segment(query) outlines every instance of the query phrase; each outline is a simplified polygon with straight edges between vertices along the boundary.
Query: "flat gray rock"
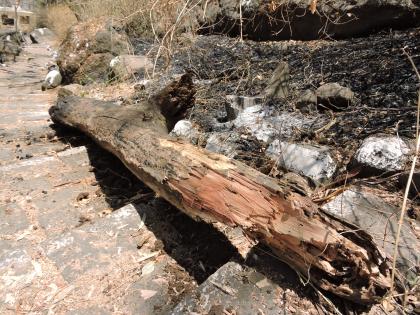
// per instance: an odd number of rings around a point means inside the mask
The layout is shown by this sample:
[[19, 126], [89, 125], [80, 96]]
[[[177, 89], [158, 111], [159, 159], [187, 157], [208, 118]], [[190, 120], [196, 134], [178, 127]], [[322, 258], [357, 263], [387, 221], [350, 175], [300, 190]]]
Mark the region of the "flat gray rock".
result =
[[244, 127], [245, 128], [258, 139], [265, 142], [268, 142], [274, 138], [277, 133], [275, 126], [269, 121], [269, 117], [273, 114], [268, 109], [261, 105], [256, 105], [244, 109], [237, 117], [233, 122], [234, 126], [238, 128]]
[[290, 74], [289, 70], [289, 66], [287, 62], [281, 61], [276, 68], [267, 84], [264, 94], [268, 97], [277, 98], [286, 98], [289, 94]]
[[[383, 248], [389, 257], [393, 256], [395, 240], [399, 217], [399, 210], [388, 204], [378, 197], [357, 187], [352, 187], [322, 207], [326, 211], [338, 217], [342, 218], [368, 232], [374, 239], [379, 246]], [[412, 284], [417, 276], [416, 268], [420, 268], [420, 243], [411, 229], [409, 224], [405, 222], [402, 228], [398, 254], [397, 265], [398, 269], [405, 274], [408, 282]]]
[[337, 165], [331, 155], [328, 147], [323, 147], [291, 143], [283, 142], [275, 139], [266, 150], [266, 155], [270, 156], [280, 166], [288, 170], [293, 171], [310, 178], [317, 184], [324, 182], [332, 178], [336, 171]]
[[[229, 262], [223, 266], [212, 275], [203, 283], [199, 287], [195, 293], [187, 297], [178, 304], [170, 314], [174, 315], [195, 314], [237, 314], [246, 315], [263, 314], [267, 315], [292, 314], [300, 310], [309, 312], [313, 305], [304, 299], [297, 298], [296, 293], [288, 289], [284, 289], [267, 278], [262, 274], [256, 271], [252, 268], [246, 267], [234, 262]], [[305, 307], [301, 306], [305, 303]]]
[[269, 107], [260, 105], [256, 105], [244, 109], [243, 111], [239, 113], [236, 119], [232, 121], [235, 128], [244, 128], [259, 140], [269, 144], [275, 139], [288, 139], [298, 133], [307, 132], [319, 128], [324, 123], [325, 119], [323, 119], [319, 116], [308, 117], [296, 112], [292, 113], [288, 112], [284, 112], [278, 113], [273, 109]]
[[200, 136], [200, 132], [194, 126], [190, 121], [186, 120], [179, 120], [175, 125], [173, 129], [170, 133], [171, 136], [184, 138], [188, 140], [193, 144], [197, 144]]
[[355, 154], [350, 167], [362, 167], [362, 175], [381, 174], [379, 173], [399, 171], [403, 170], [408, 160], [410, 153], [410, 149], [406, 143], [400, 138], [396, 136], [371, 136], [363, 141], [363, 142]]
[[318, 105], [322, 107], [327, 108], [334, 110], [337, 110], [345, 108], [353, 104], [355, 100], [355, 96], [353, 92], [348, 88], [342, 86], [337, 83], [328, 83], [319, 87], [316, 91], [317, 101]]

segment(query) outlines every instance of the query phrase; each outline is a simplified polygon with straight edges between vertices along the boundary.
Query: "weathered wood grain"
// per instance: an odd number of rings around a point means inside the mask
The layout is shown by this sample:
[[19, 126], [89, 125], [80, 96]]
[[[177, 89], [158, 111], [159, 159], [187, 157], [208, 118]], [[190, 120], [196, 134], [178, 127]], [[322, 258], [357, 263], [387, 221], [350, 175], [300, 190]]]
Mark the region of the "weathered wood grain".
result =
[[252, 238], [268, 245], [279, 258], [321, 288], [358, 303], [370, 303], [380, 299], [390, 287], [389, 264], [368, 234], [347, 223], [325, 214], [313, 203], [284, 182], [269, 177], [241, 163], [167, 136], [168, 125], [174, 125], [172, 120], [167, 126], [168, 106], [174, 106], [179, 109], [171, 112], [172, 117], [182, 115], [179, 98], [161, 96], [139, 105], [122, 107], [111, 103], [68, 95], [60, 98], [55, 106], [50, 109], [50, 114], [54, 122], [77, 128], [90, 136], [101, 146], [114, 154], [139, 178], [159, 195], [191, 217], [209, 222], [219, 221], [231, 226], [239, 226]]

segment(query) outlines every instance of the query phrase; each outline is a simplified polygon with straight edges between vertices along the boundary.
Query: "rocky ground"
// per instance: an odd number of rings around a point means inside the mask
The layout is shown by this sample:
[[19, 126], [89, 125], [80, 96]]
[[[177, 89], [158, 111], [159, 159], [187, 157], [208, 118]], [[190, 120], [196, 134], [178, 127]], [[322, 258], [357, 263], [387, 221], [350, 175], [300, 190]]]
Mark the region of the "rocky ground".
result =
[[[45, 43], [26, 47], [17, 63], [1, 69], [0, 83], [5, 91], [1, 105], [1, 213], [3, 224], [0, 247], [1, 292], [4, 297], [0, 308], [4, 314], [15, 312], [73, 314], [316, 314], [346, 313], [393, 314], [419, 312], [419, 262], [420, 174], [417, 167], [399, 247], [398, 267], [406, 287], [406, 302], [403, 306], [389, 300], [367, 309], [338, 299], [307, 284], [261, 245], [249, 243], [240, 230], [219, 225], [211, 226], [193, 221], [155, 196], [114, 157], [104, 152], [79, 133], [50, 125], [45, 112], [57, 93], [38, 94], [39, 82], [52, 53]], [[65, 87], [78, 95], [115, 101], [119, 106], [144, 100], [185, 71], [193, 71], [197, 88], [196, 100], [186, 120], [178, 122], [171, 134], [175, 137], [183, 137], [200, 146], [242, 161], [271, 176], [287, 178], [328, 212], [341, 217], [368, 231], [391, 257], [395, 240], [395, 231], [410, 162], [414, 151], [418, 82], [406, 52], [420, 68], [420, 29], [387, 30], [364, 37], [337, 40], [257, 42], [222, 36], [183, 36], [172, 48], [170, 60], [158, 54], [159, 46], [137, 38], [129, 38], [118, 28], [102, 21], [78, 25], [61, 48], [58, 63], [67, 83], [80, 83]]]
[[[280, 308], [284, 313], [295, 312], [301, 308], [312, 314], [328, 312], [328, 305], [317, 305], [318, 296], [312, 289], [303, 287], [292, 270], [277, 260], [275, 264], [267, 250], [257, 245], [244, 260], [251, 247], [239, 229], [229, 229], [221, 225], [210, 226], [190, 219], [157, 197], [131, 174], [115, 157], [103, 151], [81, 134], [52, 125], [47, 110], [55, 101], [57, 91], [40, 92], [41, 79], [46, 73], [46, 67], [54, 55], [54, 38], [40, 36], [38, 44], [26, 44], [16, 63], [8, 62], [0, 69], [1, 110], [0, 131], [1, 152], [0, 173], [1, 181], [0, 206], [1, 227], [0, 238], [0, 314], [30, 313], [35, 314], [186, 314], [196, 312], [221, 315], [225, 309], [235, 310], [240, 300], [241, 309], [263, 314], [276, 314]], [[109, 87], [90, 90], [99, 97], [105, 97], [108, 89], [116, 89]]]
[[[255, 42], [220, 36], [182, 37], [169, 60], [164, 56], [156, 55], [160, 47], [137, 39], [130, 39], [138, 62], [117, 53], [118, 63], [98, 68], [106, 80], [85, 86], [73, 85], [66, 87], [79, 95], [116, 101], [120, 106], [145, 100], [173, 79], [188, 71], [194, 73], [197, 89], [196, 100], [186, 120], [180, 121], [171, 132], [173, 136], [183, 137], [200, 146], [242, 161], [267, 174], [288, 179], [327, 211], [344, 218], [369, 231], [391, 256], [395, 237], [396, 221], [402, 200], [409, 164], [414, 151], [418, 82], [408, 56], [419, 66], [419, 28], [401, 31], [385, 31], [366, 37], [335, 41], [320, 40], [307, 42], [292, 41], [282, 42]], [[419, 215], [418, 172], [416, 171], [411, 191], [406, 220], [404, 225], [398, 265], [414, 295], [418, 276], [419, 229], [417, 221]], [[102, 47], [99, 51], [82, 48], [82, 60], [96, 60], [94, 56], [110, 48]], [[88, 43], [96, 41], [92, 35], [80, 38], [80, 32], [75, 30], [73, 42]], [[79, 47], [63, 47], [62, 55], [78, 52]], [[76, 63], [66, 64], [68, 59], [61, 60], [63, 68], [79, 69]]]
[[[330, 158], [325, 163], [328, 175], [317, 174], [308, 177], [317, 182], [320, 177], [331, 182], [355, 170], [360, 173], [356, 182], [363, 182], [369, 186], [386, 185], [385, 189], [390, 192], [400, 192], [400, 175], [408, 166], [408, 151], [412, 152], [416, 125], [416, 106], [418, 81], [410, 63], [402, 48], [419, 64], [419, 28], [406, 31], [385, 32], [367, 37], [339, 41], [283, 42], [264, 42], [242, 41], [220, 36], [200, 36], [179, 49], [174, 55], [172, 62], [166, 70], [165, 79], [175, 77], [190, 68], [195, 74], [198, 91], [190, 119], [198, 130], [200, 144], [216, 151], [226, 153], [256, 167], [266, 173], [273, 172], [278, 155], [275, 144], [279, 142], [302, 146], [311, 155], [310, 149], [329, 153]], [[284, 79], [289, 94], [283, 98], [268, 96], [265, 92], [280, 62], [287, 62], [289, 75]], [[398, 148], [401, 140], [405, 146], [393, 152], [392, 145], [386, 148], [375, 141], [365, 143], [368, 148], [377, 147], [385, 156], [376, 158], [355, 153], [368, 137], [393, 139]], [[161, 77], [157, 83], [150, 79], [144, 91], [136, 94], [134, 98], [148, 97], [163, 84]], [[284, 161], [276, 173], [292, 168], [307, 176], [297, 165], [286, 167], [288, 162]], [[413, 194], [413, 213], [418, 212], [418, 198]], [[328, 94], [340, 93], [340, 89], [347, 93], [341, 100]], [[383, 175], [379, 178], [362, 179], [374, 175]], [[321, 91], [328, 86], [334, 91]], [[391, 159], [399, 165], [392, 165]], [[344, 100], [344, 105], [338, 103]]]

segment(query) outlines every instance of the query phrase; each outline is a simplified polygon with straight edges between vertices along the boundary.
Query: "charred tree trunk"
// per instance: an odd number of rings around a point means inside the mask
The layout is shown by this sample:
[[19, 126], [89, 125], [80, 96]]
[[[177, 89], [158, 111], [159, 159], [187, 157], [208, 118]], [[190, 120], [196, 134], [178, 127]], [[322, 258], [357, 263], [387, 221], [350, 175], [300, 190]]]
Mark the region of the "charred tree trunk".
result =
[[[267, 176], [241, 163], [196, 147], [181, 140], [167, 137], [167, 127], [173, 125], [173, 119], [181, 117], [186, 105], [191, 101], [192, 89], [189, 80], [182, 78], [181, 82], [171, 86], [149, 102], [134, 106], [121, 107], [111, 103], [71, 96], [62, 96], [50, 111], [53, 121], [79, 129], [90, 136], [101, 146], [114, 154], [139, 178], [159, 195], [191, 217], [209, 222], [218, 221], [231, 226], [239, 226], [252, 238], [265, 243], [284, 261], [321, 288], [358, 303], [371, 303], [381, 298], [389, 290], [390, 282], [388, 262], [368, 234], [349, 224], [323, 213], [310, 199], [299, 194], [285, 183]], [[188, 88], [182, 88], [182, 79]]]

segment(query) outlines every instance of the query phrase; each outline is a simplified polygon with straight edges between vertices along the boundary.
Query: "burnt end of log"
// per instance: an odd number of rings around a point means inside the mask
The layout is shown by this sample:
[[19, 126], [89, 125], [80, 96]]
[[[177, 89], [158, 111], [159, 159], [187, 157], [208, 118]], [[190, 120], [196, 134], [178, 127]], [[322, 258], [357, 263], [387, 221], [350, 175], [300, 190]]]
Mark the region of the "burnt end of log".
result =
[[182, 76], [178, 81], [173, 82], [166, 87], [152, 98], [152, 100], [160, 110], [166, 120], [168, 132], [170, 132], [178, 121], [184, 119], [189, 109], [193, 107], [195, 99], [196, 90], [193, 83], [192, 72], [188, 72]]

